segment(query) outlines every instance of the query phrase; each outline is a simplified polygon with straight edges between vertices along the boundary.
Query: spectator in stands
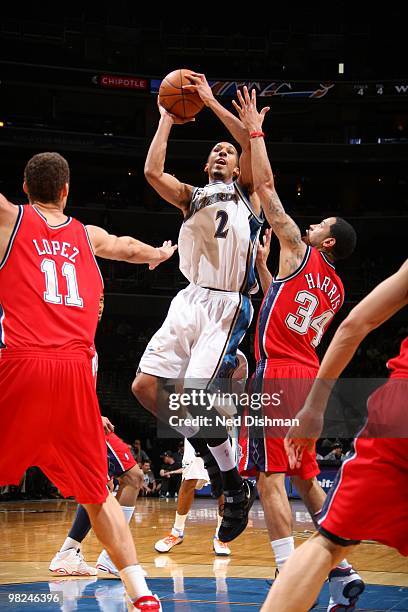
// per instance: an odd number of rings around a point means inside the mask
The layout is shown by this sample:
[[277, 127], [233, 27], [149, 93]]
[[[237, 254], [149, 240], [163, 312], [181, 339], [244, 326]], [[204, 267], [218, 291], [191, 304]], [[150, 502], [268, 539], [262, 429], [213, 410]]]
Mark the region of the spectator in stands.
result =
[[163, 463], [160, 473], [162, 480], [160, 497], [175, 497], [177, 494], [181, 483], [183, 467], [181, 462], [177, 457], [177, 452], [175, 456], [171, 451], [165, 451], [161, 456]]
[[141, 466], [142, 471], [144, 476], [144, 482], [143, 487], [141, 490], [141, 494], [144, 496], [158, 496], [160, 489], [160, 485], [156, 481], [153, 473], [151, 469], [151, 465], [150, 461], [144, 461]]
[[141, 442], [139, 439], [135, 439], [134, 443], [132, 444], [130, 448], [133, 456], [139, 465], [140, 466], [146, 461], [150, 461], [150, 460], [147, 454], [141, 447]]
[[329, 460], [341, 462], [342, 461], [344, 456], [343, 454], [343, 450], [342, 446], [340, 442], [337, 442], [333, 444], [331, 452], [324, 457], [325, 460]]
[[177, 446], [176, 457], [176, 459], [180, 461], [182, 464], [184, 453], [184, 440], [180, 440]]

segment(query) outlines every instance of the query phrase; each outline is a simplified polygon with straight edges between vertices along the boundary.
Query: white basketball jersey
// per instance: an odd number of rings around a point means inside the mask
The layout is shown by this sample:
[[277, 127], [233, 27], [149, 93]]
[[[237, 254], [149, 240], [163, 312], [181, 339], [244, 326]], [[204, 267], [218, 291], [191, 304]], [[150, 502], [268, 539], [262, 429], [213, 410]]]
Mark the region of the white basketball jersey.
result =
[[178, 246], [180, 261], [180, 270], [189, 281], [196, 285], [226, 291], [240, 292], [246, 294], [256, 292], [258, 288], [254, 267], [259, 233], [263, 222], [254, 212], [251, 204], [237, 183], [214, 182], [203, 187], [193, 189], [190, 211], [184, 221], [179, 234]]

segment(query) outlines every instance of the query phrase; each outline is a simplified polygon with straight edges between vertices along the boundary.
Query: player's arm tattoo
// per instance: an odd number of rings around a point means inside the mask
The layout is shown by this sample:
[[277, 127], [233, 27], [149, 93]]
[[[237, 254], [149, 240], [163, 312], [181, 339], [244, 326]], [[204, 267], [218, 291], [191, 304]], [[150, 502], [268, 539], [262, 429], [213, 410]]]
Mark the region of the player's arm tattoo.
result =
[[302, 245], [301, 233], [299, 228], [292, 218], [286, 213], [277, 193], [275, 189], [268, 193], [269, 197], [266, 204], [263, 204], [264, 213], [269, 223], [276, 234], [280, 242], [284, 242], [287, 247], [291, 247], [295, 251], [303, 250]]

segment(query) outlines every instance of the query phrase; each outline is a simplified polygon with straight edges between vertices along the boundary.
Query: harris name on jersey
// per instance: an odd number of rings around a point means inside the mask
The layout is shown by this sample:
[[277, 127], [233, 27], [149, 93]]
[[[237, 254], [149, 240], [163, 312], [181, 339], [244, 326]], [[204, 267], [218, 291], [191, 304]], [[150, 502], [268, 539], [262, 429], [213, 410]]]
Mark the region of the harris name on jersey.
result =
[[310, 272], [305, 274], [304, 275], [309, 289], [319, 289], [327, 294], [331, 304], [331, 308], [335, 311], [341, 305], [343, 300], [342, 295], [339, 289], [336, 284], [330, 277], [325, 275], [322, 279], [318, 271], [317, 273]]

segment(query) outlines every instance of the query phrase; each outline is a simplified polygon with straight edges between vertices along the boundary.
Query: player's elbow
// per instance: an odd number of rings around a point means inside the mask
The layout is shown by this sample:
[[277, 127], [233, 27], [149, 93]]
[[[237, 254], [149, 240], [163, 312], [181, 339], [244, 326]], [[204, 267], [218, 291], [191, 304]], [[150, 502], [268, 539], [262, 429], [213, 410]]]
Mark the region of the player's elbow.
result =
[[361, 341], [375, 326], [370, 322], [366, 320], [358, 314], [357, 314], [352, 311], [347, 317], [341, 324], [338, 331], [346, 338], [357, 340]]
[[275, 192], [274, 183], [273, 177], [271, 178], [266, 178], [263, 180], [254, 183], [254, 190], [258, 195], [262, 202], [269, 202], [272, 198]]
[[156, 166], [147, 160], [144, 167], [144, 174], [146, 179], [149, 183], [150, 184], [154, 184], [160, 178], [161, 174], [161, 173], [158, 168], [154, 167]]

